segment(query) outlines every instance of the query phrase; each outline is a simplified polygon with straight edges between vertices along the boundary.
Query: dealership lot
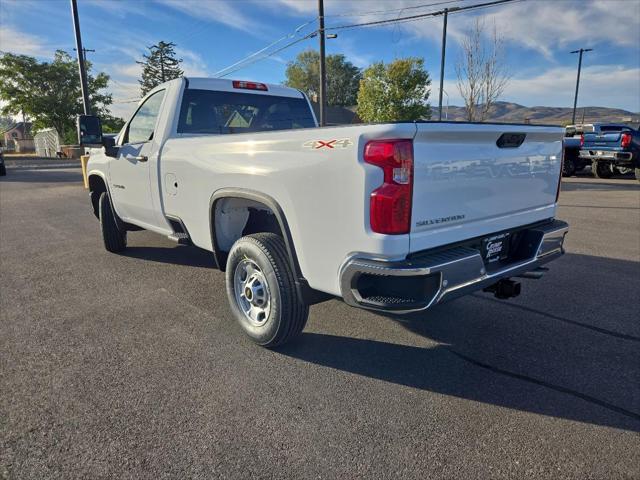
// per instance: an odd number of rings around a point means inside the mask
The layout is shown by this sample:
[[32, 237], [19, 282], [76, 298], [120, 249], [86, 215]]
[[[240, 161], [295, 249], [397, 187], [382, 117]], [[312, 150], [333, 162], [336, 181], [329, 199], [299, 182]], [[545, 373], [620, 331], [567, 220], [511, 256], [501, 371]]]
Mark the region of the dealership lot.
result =
[[483, 293], [463, 298], [418, 315], [394, 317], [353, 309], [336, 300], [311, 307], [310, 321], [301, 340], [274, 352], [251, 345], [232, 318], [225, 297], [224, 275], [212, 268], [211, 254], [194, 248], [180, 247], [150, 232], [132, 232], [124, 256], [105, 252], [77, 169], [11, 169], [0, 181], [0, 478], [307, 478], [424, 478], [431, 474], [449, 478], [638, 478], [640, 474], [640, 357], [640, 186], [632, 179], [598, 180], [585, 176], [564, 181], [558, 217], [571, 223], [565, 257], [553, 263], [544, 281], [523, 280], [523, 295], [505, 303]]

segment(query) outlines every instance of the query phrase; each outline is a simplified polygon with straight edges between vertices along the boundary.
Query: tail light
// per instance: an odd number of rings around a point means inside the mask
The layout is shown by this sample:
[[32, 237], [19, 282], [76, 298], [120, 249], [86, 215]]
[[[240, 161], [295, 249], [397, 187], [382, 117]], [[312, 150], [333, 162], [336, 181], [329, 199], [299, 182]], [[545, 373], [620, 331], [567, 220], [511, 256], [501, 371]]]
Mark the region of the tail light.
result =
[[407, 234], [410, 230], [413, 178], [414, 163], [413, 158], [413, 145], [412, 140], [387, 140], [383, 141], [370, 141], [365, 145], [364, 154], [364, 162], [380, 167], [384, 173], [383, 184], [372, 192], [370, 198], [370, 227], [375, 232], [385, 234]]
[[263, 83], [252, 82], [246, 81], [242, 81], [234, 80], [232, 82], [233, 88], [242, 89], [255, 90], [268, 91], [268, 86]]
[[580, 147], [583, 147], [584, 145], [584, 134], [581, 134], [580, 139]]
[[623, 132], [621, 136], [621, 147], [623, 148], [627, 148], [631, 145], [632, 135], [628, 132]]

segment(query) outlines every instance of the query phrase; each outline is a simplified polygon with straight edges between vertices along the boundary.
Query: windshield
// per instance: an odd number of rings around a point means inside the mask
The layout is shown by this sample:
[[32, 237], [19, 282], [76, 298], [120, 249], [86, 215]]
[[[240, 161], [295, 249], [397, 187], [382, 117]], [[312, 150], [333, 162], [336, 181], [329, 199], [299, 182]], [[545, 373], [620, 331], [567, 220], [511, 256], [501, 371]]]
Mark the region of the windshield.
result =
[[295, 98], [237, 92], [224, 92], [208, 90], [187, 89], [184, 93], [180, 113], [177, 133], [225, 134], [315, 127], [315, 123], [308, 102], [303, 98]]

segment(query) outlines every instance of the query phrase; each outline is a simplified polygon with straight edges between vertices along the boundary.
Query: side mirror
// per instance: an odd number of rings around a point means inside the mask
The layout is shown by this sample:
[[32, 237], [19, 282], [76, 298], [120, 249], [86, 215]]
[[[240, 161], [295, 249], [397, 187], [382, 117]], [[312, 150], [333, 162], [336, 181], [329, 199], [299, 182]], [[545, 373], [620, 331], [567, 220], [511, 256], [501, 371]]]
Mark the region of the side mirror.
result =
[[118, 153], [118, 148], [116, 145], [116, 141], [115, 137], [107, 134], [106, 136], [103, 136], [103, 140], [104, 150], [106, 155], [112, 157], [117, 157]]
[[83, 146], [93, 147], [102, 146], [103, 144], [103, 138], [100, 117], [87, 115], [79, 115], [77, 118], [77, 129], [79, 144]]

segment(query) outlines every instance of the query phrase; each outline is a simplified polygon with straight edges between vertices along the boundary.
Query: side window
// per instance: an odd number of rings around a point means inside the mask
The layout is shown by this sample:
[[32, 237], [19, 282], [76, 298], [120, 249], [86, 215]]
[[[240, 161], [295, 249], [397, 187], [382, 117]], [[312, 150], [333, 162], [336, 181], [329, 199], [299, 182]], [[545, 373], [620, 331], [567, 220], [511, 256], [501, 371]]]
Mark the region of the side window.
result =
[[161, 105], [166, 91], [162, 90], [157, 92], [147, 99], [138, 110], [130, 122], [124, 141], [124, 143], [137, 143], [149, 141], [153, 138], [154, 129], [156, 124]]

